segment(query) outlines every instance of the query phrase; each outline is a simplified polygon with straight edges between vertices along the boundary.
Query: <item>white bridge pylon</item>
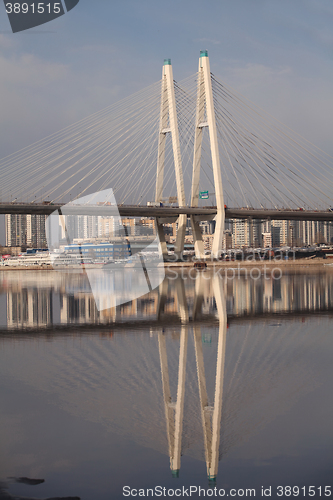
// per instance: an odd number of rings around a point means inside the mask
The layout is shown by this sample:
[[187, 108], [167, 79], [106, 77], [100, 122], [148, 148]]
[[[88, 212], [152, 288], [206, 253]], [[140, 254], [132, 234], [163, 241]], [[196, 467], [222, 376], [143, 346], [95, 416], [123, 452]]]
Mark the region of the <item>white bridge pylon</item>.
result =
[[[215, 217], [216, 224], [212, 248], [212, 257], [217, 258], [222, 247], [225, 216], [219, 152], [209, 60], [207, 51], [201, 51], [199, 61], [197, 96], [196, 121], [194, 143], [193, 168], [191, 196], [191, 207], [198, 207], [203, 129], [208, 126], [217, 208], [217, 213]], [[178, 199], [178, 203], [181, 208], [186, 205], [178, 127], [172, 67], [170, 59], [165, 59], [162, 76], [160, 119], [155, 201], [159, 203], [163, 198], [163, 190], [166, 137], [167, 133], [171, 133]], [[204, 247], [199, 223], [203, 216], [191, 216], [191, 224], [196, 258], [204, 258]], [[175, 253], [179, 259], [184, 249], [187, 214], [181, 214], [178, 219], [178, 225]], [[176, 219], [160, 218], [156, 218], [158, 232], [161, 244], [163, 255], [167, 256], [167, 248], [163, 228], [164, 223], [172, 222]], [[215, 216], [204, 216], [208, 220]]]
[[[162, 202], [165, 159], [165, 151], [166, 137], [167, 133], [171, 133], [176, 180], [178, 201], [180, 207], [186, 205], [183, 175], [177, 116], [173, 76], [171, 61], [170, 59], [165, 59], [163, 67], [162, 77], [161, 100], [160, 124], [158, 150], [158, 154], [156, 184], [156, 193], [155, 202]], [[184, 249], [187, 215], [182, 213], [178, 218], [178, 228], [175, 249], [175, 253], [179, 259]], [[167, 255], [167, 249], [162, 224], [171, 221], [167, 219], [156, 218], [158, 232], [162, 248], [163, 255]]]

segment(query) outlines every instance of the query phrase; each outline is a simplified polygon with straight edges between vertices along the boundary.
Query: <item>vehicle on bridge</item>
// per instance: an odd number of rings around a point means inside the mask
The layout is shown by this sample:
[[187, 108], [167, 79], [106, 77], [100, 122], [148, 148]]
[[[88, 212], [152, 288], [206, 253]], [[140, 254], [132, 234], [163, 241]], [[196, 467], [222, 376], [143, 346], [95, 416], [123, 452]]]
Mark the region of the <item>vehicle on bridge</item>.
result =
[[147, 206], [152, 207], [163, 207], [163, 203], [161, 202], [157, 202], [149, 201], [151, 202], [147, 202]]

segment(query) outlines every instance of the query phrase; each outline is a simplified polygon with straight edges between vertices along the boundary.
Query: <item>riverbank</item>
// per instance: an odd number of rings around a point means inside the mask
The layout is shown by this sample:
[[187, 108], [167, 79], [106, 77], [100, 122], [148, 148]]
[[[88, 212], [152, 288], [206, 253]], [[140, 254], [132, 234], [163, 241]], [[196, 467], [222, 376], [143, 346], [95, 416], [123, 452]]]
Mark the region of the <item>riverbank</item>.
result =
[[[284, 260], [271, 258], [267, 260], [245, 260], [223, 261], [206, 261], [207, 270], [220, 268], [233, 269], [241, 271], [246, 269], [261, 268], [272, 269], [277, 268], [283, 271], [308, 272], [318, 272], [316, 271], [326, 272], [333, 271], [333, 259], [325, 259], [321, 258], [309, 259], [295, 259]], [[0, 271], [10, 271], [35, 270], [52, 271], [73, 271], [70, 267], [59, 268], [55, 269], [50, 265], [49, 266], [41, 265], [32, 265], [28, 266], [1, 266]], [[188, 269], [194, 269], [194, 262], [165, 262], [165, 270]], [[79, 271], [84, 270], [84, 266], [81, 268], [75, 268]]]
[[[270, 269], [274, 268], [285, 269], [293, 269], [301, 271], [306, 270], [316, 270], [321, 269], [326, 271], [333, 270], [333, 260], [332, 262], [327, 259], [320, 258], [312, 259], [297, 259], [284, 260], [271, 258], [267, 260], [245, 260], [223, 261], [206, 261], [207, 267], [206, 269], [217, 268], [228, 268], [237, 269], [242, 268], [246, 269], [266, 267]], [[194, 262], [170, 262], [165, 264], [165, 266], [170, 269], [179, 268], [194, 268]]]

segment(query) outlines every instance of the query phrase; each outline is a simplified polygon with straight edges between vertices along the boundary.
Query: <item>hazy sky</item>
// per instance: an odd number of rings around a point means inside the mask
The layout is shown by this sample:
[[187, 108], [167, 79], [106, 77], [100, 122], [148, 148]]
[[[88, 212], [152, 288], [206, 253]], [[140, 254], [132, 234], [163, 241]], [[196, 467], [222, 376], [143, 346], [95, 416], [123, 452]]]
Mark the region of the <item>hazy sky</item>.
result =
[[140, 1], [80, 0], [79, 4], [67, 14], [49, 23], [25, 32], [12, 34], [4, 7], [0, 5], [0, 69], [1, 115], [0, 157], [15, 151], [160, 79], [163, 58], [172, 58], [175, 79], [179, 80], [196, 72], [200, 49], [208, 49], [213, 73], [297, 131], [332, 154], [333, 106], [332, 86], [333, 78], [333, 4], [330, 0], [185, 0], [164, 2], [153, 0]]
[[159, 80], [164, 58], [172, 58], [174, 77], [178, 81], [197, 72], [199, 50], [208, 49], [212, 72], [220, 78], [290, 127], [332, 155], [333, 107], [333, 4], [331, 0], [186, 0], [164, 2], [156, 0], [124, 0], [117, 2], [106, 0], [80, 0], [79, 4], [67, 14], [45, 25], [23, 32], [12, 34], [3, 3], [0, 4], [0, 77], [1, 115], [0, 158], [16, 151]]

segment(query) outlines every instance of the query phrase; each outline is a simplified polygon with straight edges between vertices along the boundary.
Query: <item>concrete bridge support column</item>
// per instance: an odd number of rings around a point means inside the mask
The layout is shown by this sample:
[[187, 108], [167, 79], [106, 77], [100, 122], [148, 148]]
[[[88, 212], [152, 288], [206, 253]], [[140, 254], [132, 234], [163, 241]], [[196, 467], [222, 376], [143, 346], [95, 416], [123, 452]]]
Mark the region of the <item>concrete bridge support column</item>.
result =
[[168, 253], [167, 246], [164, 231], [163, 225], [159, 220], [158, 218], [155, 219], [156, 223], [156, 231], [159, 238], [160, 246], [160, 251], [162, 254], [164, 262], [166, 259], [167, 261]]
[[203, 242], [201, 229], [199, 224], [200, 220], [196, 220], [195, 216], [190, 216], [192, 231], [194, 245], [195, 255], [197, 259], [203, 259], [205, 254], [204, 251], [204, 246]]

